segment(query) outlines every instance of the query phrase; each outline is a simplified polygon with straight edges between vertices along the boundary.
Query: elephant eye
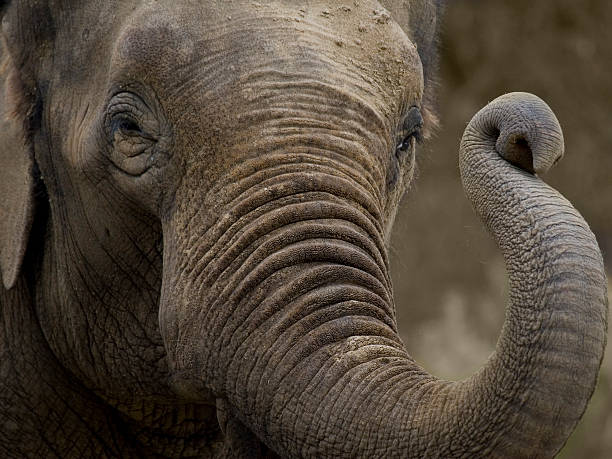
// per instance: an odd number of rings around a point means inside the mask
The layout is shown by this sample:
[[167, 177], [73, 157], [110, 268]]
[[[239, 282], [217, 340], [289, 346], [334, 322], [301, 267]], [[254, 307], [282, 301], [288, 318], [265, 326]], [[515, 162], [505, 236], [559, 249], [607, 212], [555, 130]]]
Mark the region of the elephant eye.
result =
[[420, 109], [414, 105], [409, 110], [403, 121], [400, 132], [399, 140], [396, 149], [401, 152], [409, 149], [413, 145], [413, 140], [418, 143], [423, 142], [423, 129], [424, 121]]
[[151, 165], [151, 159], [160, 138], [160, 125], [157, 114], [134, 92], [126, 91], [113, 95], [108, 104], [105, 117], [105, 127], [109, 158], [116, 167], [127, 174], [137, 176], [143, 174]]
[[159, 123], [156, 115], [149, 105], [142, 100], [139, 96], [132, 92], [128, 91], [124, 91], [113, 95], [107, 106], [105, 122], [107, 133], [111, 141], [116, 140], [118, 135], [121, 136], [133, 137], [138, 136], [151, 140], [155, 140], [156, 135], [159, 131]]
[[126, 117], [122, 117], [113, 121], [112, 132], [113, 135], [118, 131], [126, 135], [137, 135], [142, 134], [142, 130], [138, 123], [134, 120]]
[[146, 152], [155, 142], [155, 138], [144, 131], [137, 121], [130, 117], [124, 114], [120, 114], [111, 121], [110, 136], [113, 149], [125, 156], [131, 157], [139, 155]]

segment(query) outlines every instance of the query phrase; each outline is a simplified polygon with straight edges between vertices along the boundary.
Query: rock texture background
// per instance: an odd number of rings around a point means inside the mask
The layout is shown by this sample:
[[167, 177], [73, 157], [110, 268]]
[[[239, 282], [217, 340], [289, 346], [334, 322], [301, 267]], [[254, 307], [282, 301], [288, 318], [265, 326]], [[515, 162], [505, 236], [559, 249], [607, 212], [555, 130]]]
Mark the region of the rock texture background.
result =
[[[566, 157], [543, 178], [564, 194], [586, 218], [597, 236], [604, 253], [608, 273], [612, 275], [612, 2], [605, 0], [449, 0], [441, 46], [439, 108], [442, 130], [420, 150], [419, 175], [411, 191], [404, 200], [396, 221], [391, 252], [400, 331], [409, 351], [429, 370], [440, 377], [456, 379], [469, 375], [484, 363], [493, 349], [502, 324], [506, 294], [506, 277], [501, 255], [476, 218], [462, 191], [457, 164], [459, 139], [467, 122], [487, 102], [508, 91], [530, 91], [547, 101], [561, 122], [565, 134]], [[562, 458], [609, 458], [612, 450], [612, 351], [605, 357], [598, 387], [583, 420], [561, 454]]]

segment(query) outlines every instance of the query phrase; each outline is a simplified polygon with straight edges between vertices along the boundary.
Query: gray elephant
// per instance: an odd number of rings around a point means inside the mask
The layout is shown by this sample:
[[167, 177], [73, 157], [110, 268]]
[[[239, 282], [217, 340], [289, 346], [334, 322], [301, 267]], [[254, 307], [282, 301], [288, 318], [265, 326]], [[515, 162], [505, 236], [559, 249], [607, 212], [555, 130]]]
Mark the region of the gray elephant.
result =
[[436, 123], [431, 108], [438, 6], [433, 0], [285, 1], [132, 1], [17, 0], [3, 3], [0, 81], [0, 270], [0, 455], [4, 457], [511, 457], [550, 457], [561, 448], [584, 411], [595, 384], [605, 342], [607, 296], [600, 250], [586, 223], [563, 197], [538, 178], [563, 155], [563, 138], [555, 116], [540, 99], [518, 92], [496, 99], [473, 118], [461, 142], [460, 165], [467, 195], [504, 253], [511, 282], [507, 315], [496, 350], [481, 371], [461, 382], [441, 381], [425, 372], [407, 353], [397, 333], [386, 246], [399, 200], [412, 178], [419, 142]]

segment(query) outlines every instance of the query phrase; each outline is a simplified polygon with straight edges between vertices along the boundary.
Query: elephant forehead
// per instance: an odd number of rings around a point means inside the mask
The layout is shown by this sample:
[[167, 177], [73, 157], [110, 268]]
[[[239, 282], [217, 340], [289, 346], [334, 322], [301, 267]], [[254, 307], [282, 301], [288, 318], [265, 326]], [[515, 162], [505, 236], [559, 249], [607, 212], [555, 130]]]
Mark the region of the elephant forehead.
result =
[[355, 69], [377, 87], [398, 96], [398, 91], [407, 90], [413, 93], [421, 93], [423, 84], [421, 65], [416, 48], [384, 8], [375, 2], [335, 2], [331, 8], [328, 2], [230, 2], [173, 3], [162, 7], [157, 3], [149, 3], [134, 12], [125, 22], [113, 52], [113, 71], [123, 74], [132, 74], [140, 79], [176, 81], [182, 74], [188, 77], [197, 71], [212, 72], [221, 65], [225, 68], [224, 81], [231, 81], [244, 75], [243, 71], [261, 67], [281, 66], [287, 71], [294, 65], [311, 72], [326, 71], [326, 62], [330, 67], [341, 66]]

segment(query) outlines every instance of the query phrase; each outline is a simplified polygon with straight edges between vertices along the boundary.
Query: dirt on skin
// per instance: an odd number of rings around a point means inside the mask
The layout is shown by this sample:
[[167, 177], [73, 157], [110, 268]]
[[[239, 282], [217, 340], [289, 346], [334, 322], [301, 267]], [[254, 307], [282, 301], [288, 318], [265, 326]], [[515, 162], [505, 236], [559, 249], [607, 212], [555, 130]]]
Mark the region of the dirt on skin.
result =
[[[529, 91], [543, 98], [555, 112], [564, 130], [566, 150], [565, 158], [543, 178], [564, 194], [584, 216], [597, 236], [604, 255], [608, 273], [612, 273], [612, 56], [612, 2], [604, 0], [543, 0], [536, 2], [525, 0], [450, 0], [448, 6], [441, 46], [439, 111], [442, 127], [437, 136], [420, 149], [419, 175], [411, 191], [404, 200], [396, 221], [391, 249], [392, 265], [400, 331], [409, 351], [429, 370], [441, 377], [456, 379], [469, 375], [483, 364], [493, 350], [503, 321], [506, 292], [506, 275], [501, 255], [475, 216], [462, 191], [457, 164], [459, 140], [468, 121], [485, 104], [504, 92]], [[608, 459], [612, 450], [612, 353], [608, 351], [604, 360], [598, 387], [583, 419], [559, 457], [567, 458]]]

